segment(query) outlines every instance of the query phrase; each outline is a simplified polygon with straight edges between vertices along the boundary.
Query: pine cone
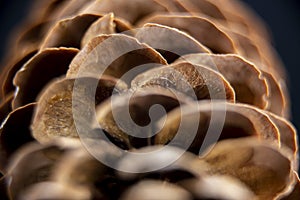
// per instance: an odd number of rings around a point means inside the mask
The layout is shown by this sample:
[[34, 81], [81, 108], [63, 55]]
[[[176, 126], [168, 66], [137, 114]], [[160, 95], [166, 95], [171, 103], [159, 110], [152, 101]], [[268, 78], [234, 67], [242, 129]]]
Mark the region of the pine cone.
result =
[[34, 3], [27, 19], [12, 38], [5, 65], [1, 74], [0, 137], [0, 168], [2, 175], [0, 182], [0, 199], [120, 199], [124, 200], [207, 199], [274, 199], [297, 200], [300, 195], [300, 183], [298, 175], [297, 132], [289, 120], [290, 107], [284, 68], [271, 45], [271, 38], [262, 21], [244, 4], [236, 0], [100, 0], [39, 0]]

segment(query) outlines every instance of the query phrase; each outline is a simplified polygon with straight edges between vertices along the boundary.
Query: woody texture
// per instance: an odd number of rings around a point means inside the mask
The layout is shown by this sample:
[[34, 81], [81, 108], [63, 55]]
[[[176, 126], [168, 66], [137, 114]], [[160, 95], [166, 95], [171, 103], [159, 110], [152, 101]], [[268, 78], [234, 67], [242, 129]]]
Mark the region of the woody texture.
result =
[[27, 16], [11, 37], [0, 74], [0, 199], [41, 200], [47, 199], [160, 200], [203, 200], [207, 199], [226, 200], [300, 200], [300, 182], [298, 174], [298, 149], [297, 132], [290, 121], [290, 101], [287, 87], [288, 77], [284, 66], [272, 45], [270, 33], [263, 21], [241, 1], [237, 0], [34, 0]]

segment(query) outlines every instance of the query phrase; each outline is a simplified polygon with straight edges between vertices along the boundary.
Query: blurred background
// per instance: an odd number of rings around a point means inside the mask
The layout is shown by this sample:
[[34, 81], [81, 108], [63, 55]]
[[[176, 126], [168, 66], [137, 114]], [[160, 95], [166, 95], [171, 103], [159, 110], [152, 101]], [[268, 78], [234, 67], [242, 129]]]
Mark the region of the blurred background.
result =
[[[286, 67], [289, 77], [289, 84], [292, 106], [292, 122], [300, 131], [300, 76], [299, 72], [300, 66], [299, 62], [300, 60], [300, 54], [298, 54], [300, 49], [300, 0], [243, 0], [254, 10], [261, 16], [269, 27], [270, 31], [273, 36], [273, 44], [281, 57]], [[21, 22], [24, 18], [32, 0], [0, 0], [0, 57], [2, 58], [5, 52], [7, 39], [15, 26]]]
[[298, 134], [299, 136], [300, 124], [300, 79], [299, 75], [300, 69], [299, 55], [300, 51], [300, 0], [242, 0], [245, 2], [264, 20], [268, 27], [273, 37], [273, 45], [277, 51], [281, 58], [286, 68], [289, 79], [288, 87], [290, 92], [292, 107], [292, 121], [298, 130]]

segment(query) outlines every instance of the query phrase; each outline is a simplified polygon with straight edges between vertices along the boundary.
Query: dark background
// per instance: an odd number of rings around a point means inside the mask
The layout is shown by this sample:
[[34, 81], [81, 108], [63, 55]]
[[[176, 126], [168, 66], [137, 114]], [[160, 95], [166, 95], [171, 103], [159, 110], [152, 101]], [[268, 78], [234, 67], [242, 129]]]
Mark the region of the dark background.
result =
[[[299, 71], [300, 65], [298, 64], [300, 59], [299, 49], [300, 43], [300, 5], [299, 0], [243, 0], [247, 3], [263, 18], [268, 25], [273, 35], [273, 44], [279, 53], [287, 69], [290, 81], [289, 86], [292, 103], [292, 111], [293, 117], [292, 121], [296, 127], [300, 130], [300, 76]], [[0, 57], [2, 57], [5, 51], [5, 46], [7, 39], [12, 30], [24, 17], [32, 0], [0, 0]]]

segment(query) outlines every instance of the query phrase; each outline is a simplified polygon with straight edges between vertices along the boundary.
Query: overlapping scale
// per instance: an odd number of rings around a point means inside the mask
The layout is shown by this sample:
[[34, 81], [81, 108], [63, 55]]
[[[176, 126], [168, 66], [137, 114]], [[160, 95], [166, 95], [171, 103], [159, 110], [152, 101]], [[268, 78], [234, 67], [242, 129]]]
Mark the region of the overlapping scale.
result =
[[34, 140], [31, 134], [30, 128], [31, 118], [33, 114], [34, 109], [36, 105], [34, 102], [23, 107], [18, 108], [11, 112], [3, 122], [0, 128], [0, 142], [1, 146], [0, 151], [0, 158], [1, 162], [0, 169], [3, 172], [7, 172], [7, 165], [8, 161], [12, 155], [14, 153], [21, 147], [25, 144]]
[[[297, 131], [289, 121], [290, 103], [286, 85], [287, 77], [281, 61], [271, 45], [272, 39], [264, 24], [254, 12], [238, 0], [112, 0], [36, 0], [33, 5], [26, 21], [12, 36], [0, 80], [0, 145], [1, 176], [0, 183], [0, 198], [7, 199], [164, 199], [269, 199], [298, 200], [299, 194]], [[114, 167], [107, 165], [107, 161], [112, 161]]]
[[41, 91], [52, 79], [59, 78], [60, 76], [64, 76], [68, 69], [70, 63], [79, 50], [74, 48], [63, 48], [48, 48], [43, 50], [38, 53], [27, 62], [22, 67], [16, 74], [13, 81], [14, 85], [16, 88], [15, 96], [13, 100], [12, 105], [14, 109], [32, 102], [36, 101], [37, 96]]
[[155, 14], [151, 16], [147, 17], [147, 18], [140, 22], [141, 25], [147, 23], [156, 23], [176, 28], [185, 32], [189, 34], [201, 43], [209, 48], [212, 52], [219, 53], [235, 53], [236, 51], [235, 46], [231, 38], [227, 34], [217, 27], [214, 23], [209, 20], [202, 17], [195, 16], [191, 16], [186, 14], [182, 14]]
[[234, 90], [224, 77], [219, 73], [201, 65], [194, 65], [185, 61], [180, 63], [166, 66], [153, 69], [140, 74], [133, 79], [131, 85], [132, 89], [139, 88], [144, 88], [148, 86], [154, 86], [156, 85], [168, 88], [173, 88], [195, 99], [201, 100], [206, 99], [221, 99], [230, 101], [235, 102], [235, 94]]
[[[64, 79], [52, 82], [41, 94], [38, 99], [37, 104], [38, 104], [33, 117], [32, 125], [31, 125], [33, 137], [42, 143], [50, 141], [54, 138], [61, 136], [66, 137], [72, 137], [79, 138], [73, 118], [74, 101], [72, 100], [75, 95], [82, 96], [82, 98], [78, 99], [79, 103], [87, 105], [88, 110], [83, 110], [87, 114], [82, 113], [82, 117], [90, 117], [86, 119], [92, 120], [92, 116], [88, 113], [98, 104], [107, 98], [110, 97], [115, 90], [115, 86], [119, 90], [116, 92], [121, 92], [122, 90], [126, 90], [127, 86], [123, 83], [117, 82], [117, 80], [111, 77], [103, 77], [99, 80], [91, 77], [83, 77], [78, 80], [76, 79]], [[83, 84], [76, 84], [77, 91], [74, 95], [74, 82], [79, 81]], [[95, 83], [98, 84], [95, 92], [90, 86]]]
[[[218, 141], [232, 138], [249, 137], [254, 136], [263, 140], [271, 140], [278, 144], [280, 143], [279, 130], [266, 114], [254, 107], [248, 106], [244, 104], [235, 104], [231, 103], [202, 101], [204, 102], [198, 102], [186, 106], [181, 109], [177, 109], [170, 113], [166, 121], [162, 120], [157, 124], [164, 123], [163, 127], [157, 134], [155, 138], [155, 144], [167, 144], [174, 139], [175, 136], [180, 132], [181, 136], [179, 140], [181, 142], [174, 145], [183, 146], [188, 142], [191, 143], [189, 150], [197, 154], [201, 151], [202, 152], [210, 145]], [[195, 133], [195, 126], [196, 128], [196, 136]]]

